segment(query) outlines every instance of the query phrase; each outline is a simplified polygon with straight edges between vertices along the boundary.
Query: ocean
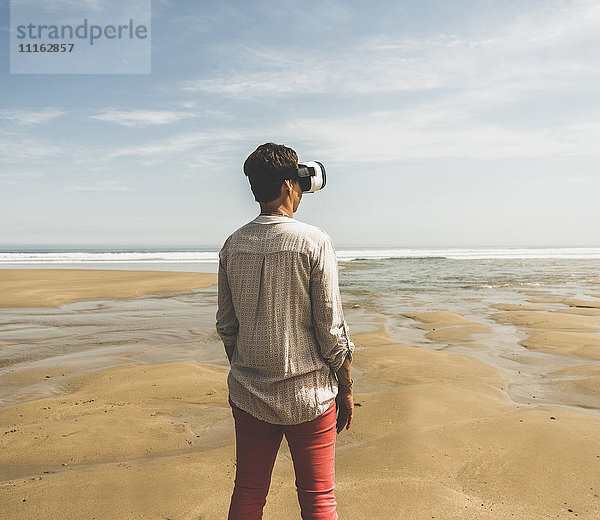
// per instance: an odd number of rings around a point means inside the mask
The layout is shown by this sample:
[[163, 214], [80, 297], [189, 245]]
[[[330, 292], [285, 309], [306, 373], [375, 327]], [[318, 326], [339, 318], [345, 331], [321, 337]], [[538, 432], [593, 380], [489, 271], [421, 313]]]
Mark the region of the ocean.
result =
[[[336, 251], [340, 267], [340, 287], [345, 304], [356, 306], [378, 313], [395, 315], [400, 308], [421, 308], [433, 311], [452, 310], [464, 314], [480, 314], [490, 301], [508, 303], [523, 303], [524, 290], [540, 288], [566, 297], [585, 298], [592, 292], [600, 293], [600, 247], [508, 248], [457, 248], [341, 248]], [[218, 248], [112, 248], [84, 249], [50, 248], [6, 249], [0, 249], [0, 268], [113, 269], [201, 272], [218, 272]]]
[[[515, 402], [559, 403], [599, 413], [600, 402], [585, 396], [560, 396], [552, 389], [562, 369], [588, 364], [593, 360], [532, 350], [520, 343], [529, 336], [526, 328], [508, 323], [500, 323], [495, 315], [506, 305], [537, 306], [544, 300], [552, 306], [551, 312], [572, 311], [565, 299], [600, 302], [600, 248], [547, 248], [340, 248], [337, 253], [340, 266], [339, 279], [345, 314], [351, 333], [367, 332], [383, 325], [390, 342], [437, 350], [446, 350], [475, 357], [500, 369], [507, 378], [506, 394]], [[137, 361], [151, 363], [162, 359], [195, 361], [222, 364], [226, 361], [213, 325], [218, 293], [214, 287], [171, 295], [149, 295], [134, 299], [79, 302], [64, 305], [59, 309], [0, 309], [0, 343], [11, 344], [0, 352], [0, 374], [31, 363], [41, 366], [71, 364], [82, 369], [106, 366], [114, 355], [131, 356]], [[217, 272], [218, 248], [46, 249], [0, 249], [0, 270], [14, 268], [165, 270], [170, 271]], [[459, 342], [433, 338], [410, 314], [424, 312], [454, 313], [486, 327], [486, 331]], [[37, 387], [0, 392], [0, 403], [32, 398], [53, 389]], [[94, 338], [94, 347], [90, 351], [90, 337]]]
[[[541, 288], [565, 291], [576, 298], [590, 291], [600, 291], [600, 247], [556, 247], [546, 248], [357, 248], [336, 250], [340, 268], [340, 286], [345, 296], [352, 300], [362, 299], [370, 305], [385, 307], [418, 297], [431, 304], [438, 299], [440, 304], [447, 305], [449, 301], [485, 297], [487, 291], [493, 289], [495, 296], [504, 292], [511, 295], [515, 290]], [[0, 268], [112, 269], [205, 272], [218, 272], [218, 248], [124, 248], [84, 249], [50, 248], [6, 249], [0, 249]]]

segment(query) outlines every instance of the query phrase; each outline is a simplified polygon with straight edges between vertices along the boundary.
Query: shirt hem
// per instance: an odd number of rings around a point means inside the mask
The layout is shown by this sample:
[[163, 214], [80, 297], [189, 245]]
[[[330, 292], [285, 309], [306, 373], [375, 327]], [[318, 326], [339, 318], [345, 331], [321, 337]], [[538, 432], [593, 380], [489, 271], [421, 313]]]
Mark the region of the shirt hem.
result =
[[304, 423], [315, 419], [319, 417], [327, 411], [331, 405], [335, 400], [336, 396], [334, 396], [328, 401], [323, 405], [319, 406], [325, 406], [323, 410], [318, 409], [316, 414], [314, 414], [306, 419], [296, 422], [275, 422], [258, 416], [253, 412], [248, 410], [236, 403], [234, 397], [233, 399], [230, 393], [227, 400], [241, 410], [247, 413], [256, 419], [271, 424], [283, 426], [290, 426]]

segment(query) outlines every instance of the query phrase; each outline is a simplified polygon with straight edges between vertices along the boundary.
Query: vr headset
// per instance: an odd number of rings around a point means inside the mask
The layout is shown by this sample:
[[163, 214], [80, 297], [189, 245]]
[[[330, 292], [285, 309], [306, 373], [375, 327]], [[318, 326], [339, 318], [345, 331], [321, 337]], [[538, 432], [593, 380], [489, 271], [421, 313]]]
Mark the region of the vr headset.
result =
[[[326, 186], [326, 170], [322, 163], [315, 161], [307, 161], [309, 162], [299, 163], [297, 170], [286, 170], [274, 175], [273, 178], [282, 180], [291, 179], [298, 179], [302, 192], [307, 193], [311, 193], [319, 190]], [[250, 174], [249, 176], [256, 175], [257, 174]]]
[[299, 181], [302, 192], [311, 193], [319, 190], [325, 187], [326, 183], [326, 170], [322, 163], [315, 161], [310, 161], [298, 164], [298, 169], [296, 174]]

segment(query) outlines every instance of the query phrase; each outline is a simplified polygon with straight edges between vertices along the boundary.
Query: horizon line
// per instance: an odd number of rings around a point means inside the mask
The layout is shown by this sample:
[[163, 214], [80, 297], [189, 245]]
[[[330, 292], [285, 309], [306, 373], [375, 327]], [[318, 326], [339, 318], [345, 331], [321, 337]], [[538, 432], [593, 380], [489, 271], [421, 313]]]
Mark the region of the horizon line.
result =
[[[201, 249], [220, 250], [221, 246], [215, 245], [167, 245], [153, 244], [117, 245], [95, 244], [0, 244], [0, 251], [11, 250], [38, 249], [78, 249], [82, 250], [95, 249], [112, 249], [116, 250], [133, 249], [167, 249], [173, 251], [180, 249]], [[502, 248], [537, 249], [576, 248], [600, 248], [600, 244], [592, 245], [567, 245], [563, 244], [559, 245], [522, 245], [508, 244], [474, 245], [343, 245], [335, 244], [336, 250], [353, 249], [479, 249]]]

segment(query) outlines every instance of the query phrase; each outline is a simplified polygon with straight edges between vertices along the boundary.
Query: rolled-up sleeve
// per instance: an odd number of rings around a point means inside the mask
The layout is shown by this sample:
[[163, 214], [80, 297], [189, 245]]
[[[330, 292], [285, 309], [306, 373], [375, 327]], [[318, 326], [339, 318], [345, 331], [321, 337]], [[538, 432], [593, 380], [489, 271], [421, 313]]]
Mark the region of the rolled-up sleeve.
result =
[[222, 254], [220, 252], [219, 257], [218, 284], [218, 309], [216, 315], [216, 329], [224, 345], [230, 363], [235, 349], [239, 328], [239, 323], [235, 311], [233, 303], [231, 289], [228, 282], [227, 274]]
[[321, 353], [332, 371], [337, 372], [347, 356], [351, 362], [355, 345], [349, 340], [348, 326], [344, 319], [341, 298], [338, 281], [338, 264], [331, 238], [327, 237], [319, 248], [313, 261], [311, 272], [310, 287], [313, 322]]

